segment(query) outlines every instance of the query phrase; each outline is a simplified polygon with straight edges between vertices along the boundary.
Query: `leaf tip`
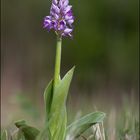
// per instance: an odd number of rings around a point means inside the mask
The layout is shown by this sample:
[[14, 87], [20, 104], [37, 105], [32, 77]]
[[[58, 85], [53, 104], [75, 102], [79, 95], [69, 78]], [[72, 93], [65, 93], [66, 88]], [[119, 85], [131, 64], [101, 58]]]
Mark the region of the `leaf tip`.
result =
[[25, 125], [26, 121], [24, 120], [19, 120], [14, 123], [18, 128], [23, 125]]

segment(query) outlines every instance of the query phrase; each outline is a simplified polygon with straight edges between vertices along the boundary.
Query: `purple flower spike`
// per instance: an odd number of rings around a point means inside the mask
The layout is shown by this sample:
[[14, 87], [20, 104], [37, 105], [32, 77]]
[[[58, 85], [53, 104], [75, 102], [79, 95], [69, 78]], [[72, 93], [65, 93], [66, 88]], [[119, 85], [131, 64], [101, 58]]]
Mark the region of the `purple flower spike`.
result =
[[49, 31], [52, 29], [61, 37], [64, 36], [71, 36], [69, 37], [73, 36], [71, 34], [73, 30], [72, 25], [74, 21], [74, 17], [72, 11], [72, 7], [73, 6], [69, 5], [69, 0], [52, 0], [52, 3], [50, 11], [50, 16], [46, 16], [44, 19], [44, 25], [43, 27]]

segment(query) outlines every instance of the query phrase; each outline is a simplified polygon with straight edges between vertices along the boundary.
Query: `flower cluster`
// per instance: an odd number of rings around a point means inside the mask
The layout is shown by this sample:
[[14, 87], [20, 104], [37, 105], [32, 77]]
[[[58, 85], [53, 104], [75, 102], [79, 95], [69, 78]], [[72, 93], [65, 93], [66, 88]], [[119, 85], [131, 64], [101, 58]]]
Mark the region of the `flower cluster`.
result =
[[44, 28], [46, 28], [49, 32], [52, 28], [59, 36], [71, 36], [69, 37], [73, 36], [71, 34], [73, 30], [73, 28], [72, 24], [74, 21], [74, 17], [72, 11], [72, 7], [73, 6], [69, 5], [69, 0], [53, 0], [52, 3], [52, 5], [50, 11], [50, 15], [45, 17], [44, 20]]

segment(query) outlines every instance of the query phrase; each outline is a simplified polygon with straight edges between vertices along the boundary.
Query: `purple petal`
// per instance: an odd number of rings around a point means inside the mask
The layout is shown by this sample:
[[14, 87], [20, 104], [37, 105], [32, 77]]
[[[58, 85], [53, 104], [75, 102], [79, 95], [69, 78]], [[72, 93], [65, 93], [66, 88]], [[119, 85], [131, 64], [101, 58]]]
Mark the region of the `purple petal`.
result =
[[53, 28], [56, 30], [57, 30], [58, 23], [57, 20], [53, 20], [51, 23]]
[[67, 20], [67, 22], [70, 26], [74, 21], [74, 19], [69, 19], [71, 20]]
[[63, 1], [61, 0], [60, 0], [58, 6], [59, 4], [59, 6], [61, 9], [63, 5]]
[[71, 10], [72, 6], [70, 5], [68, 5], [64, 10], [64, 14], [65, 14]]
[[74, 17], [72, 16], [70, 16], [66, 14], [65, 16], [65, 20], [74, 20]]
[[51, 24], [52, 20], [51, 22], [51, 17], [50, 16], [46, 16], [44, 19], [44, 24], [43, 22], [44, 26], [42, 27], [46, 28], [50, 28]]
[[52, 4], [53, 2], [56, 6], [58, 2], [58, 1], [59, 0], [53, 0]]
[[46, 20], [50, 19], [51, 21], [51, 16], [47, 16], [43, 19]]
[[70, 10], [65, 14], [69, 16], [73, 16], [72, 10]]
[[59, 22], [59, 25], [58, 30], [64, 30], [66, 26], [66, 22], [63, 20]]
[[67, 27], [64, 31], [65, 34], [70, 34], [72, 31], [72, 29], [68, 28]]
[[56, 5], [52, 3], [51, 11], [52, 11], [58, 14], [60, 13], [60, 9], [59, 9], [57, 5], [56, 7]]
[[68, 7], [69, 1], [69, 0], [65, 0], [64, 3], [65, 8], [67, 5]]
[[59, 15], [58, 14], [54, 14], [54, 18], [57, 19], [59, 19]]

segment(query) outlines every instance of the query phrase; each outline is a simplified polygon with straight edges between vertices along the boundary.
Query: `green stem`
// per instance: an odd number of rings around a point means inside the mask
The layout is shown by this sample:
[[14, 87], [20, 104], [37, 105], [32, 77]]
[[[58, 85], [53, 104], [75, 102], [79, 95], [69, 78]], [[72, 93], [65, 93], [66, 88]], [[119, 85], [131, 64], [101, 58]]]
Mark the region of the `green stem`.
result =
[[59, 83], [60, 77], [60, 73], [61, 59], [61, 46], [62, 48], [61, 44], [62, 46], [62, 41], [61, 37], [58, 36], [57, 39], [56, 52], [55, 65], [54, 78], [54, 86], [55, 86]]

